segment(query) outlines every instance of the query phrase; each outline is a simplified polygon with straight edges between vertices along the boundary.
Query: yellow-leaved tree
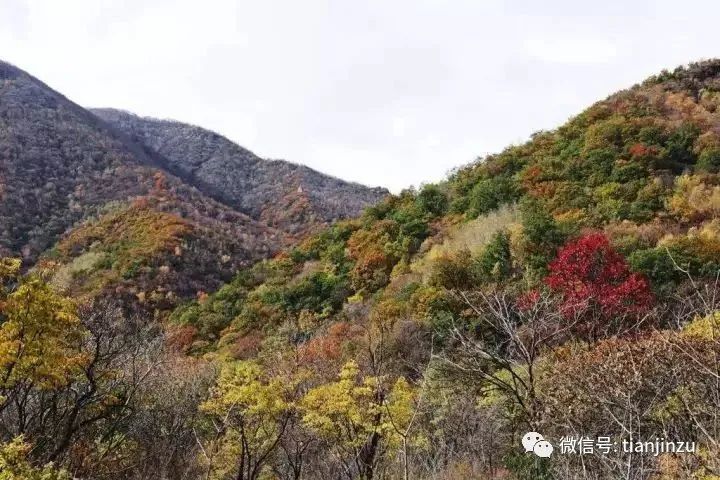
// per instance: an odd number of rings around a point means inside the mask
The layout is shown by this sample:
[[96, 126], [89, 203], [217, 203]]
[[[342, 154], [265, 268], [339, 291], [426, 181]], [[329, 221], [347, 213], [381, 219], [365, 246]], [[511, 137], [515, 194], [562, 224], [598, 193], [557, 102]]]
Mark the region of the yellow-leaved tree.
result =
[[398, 451], [401, 455], [403, 480], [410, 479], [409, 464], [410, 446], [424, 446], [425, 440], [422, 435], [416, 432], [417, 420], [419, 412], [418, 403], [418, 390], [411, 385], [405, 378], [400, 377], [395, 382], [383, 402], [383, 431], [387, 437], [391, 451]]
[[[0, 262], [0, 416], [11, 405], [27, 398], [32, 391], [55, 389], [67, 385], [87, 360], [81, 349], [81, 342], [85, 332], [76, 314], [74, 304], [69, 300], [55, 293], [39, 275], [20, 277], [20, 260], [3, 258]], [[65, 474], [53, 469], [51, 465], [35, 469], [27, 458], [30, 447], [20, 436], [14, 437], [23, 429], [3, 423], [3, 429], [10, 438], [0, 438], [0, 480], [66, 479]]]
[[27, 461], [27, 456], [30, 449], [30, 445], [24, 442], [20, 436], [12, 441], [4, 444], [0, 444], [0, 480], [70, 480], [70, 476], [67, 472], [54, 469], [51, 464], [43, 467], [34, 467]]
[[210, 398], [200, 406], [210, 421], [210, 438], [201, 443], [207, 470], [206, 478], [222, 479], [255, 480], [265, 474], [265, 468], [277, 449], [293, 414], [293, 397], [297, 386], [292, 380], [268, 376], [258, 363], [250, 361], [238, 361], [224, 365]]
[[408, 448], [416, 415], [414, 406], [415, 394], [407, 381], [401, 377], [389, 389], [383, 378], [361, 375], [357, 364], [351, 360], [342, 367], [337, 381], [321, 385], [310, 390], [301, 401], [304, 424], [316, 435], [325, 441], [335, 454], [349, 478], [372, 479], [381, 453], [402, 448], [404, 471], [407, 477], [407, 460]]
[[87, 357], [81, 350], [80, 345], [85, 331], [76, 313], [75, 306], [72, 301], [59, 295], [36, 274], [19, 278], [20, 261], [11, 259], [1, 259], [0, 264], [0, 282], [17, 284], [12, 288], [3, 288], [0, 294], [0, 413], [10, 400], [14, 390], [21, 385], [26, 388], [51, 389], [65, 385], [69, 380], [87, 361]]

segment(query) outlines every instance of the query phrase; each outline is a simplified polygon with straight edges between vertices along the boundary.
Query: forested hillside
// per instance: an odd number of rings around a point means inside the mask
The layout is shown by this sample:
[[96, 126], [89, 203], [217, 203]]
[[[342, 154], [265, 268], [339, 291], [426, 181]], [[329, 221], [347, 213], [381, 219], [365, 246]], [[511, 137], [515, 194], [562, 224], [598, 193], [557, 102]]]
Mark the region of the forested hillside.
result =
[[[144, 309], [148, 315], [164, 316], [183, 299], [193, 298], [230, 280], [237, 270], [276, 253], [303, 232], [314, 231], [332, 219], [347, 217], [378, 201], [387, 192], [347, 183], [300, 167], [281, 167], [302, 170], [310, 181], [301, 182], [277, 168], [278, 162], [264, 161], [215, 134], [193, 127], [179, 126], [191, 138], [163, 136], [143, 144], [62, 96], [34, 77], [9, 64], [0, 62], [0, 255], [22, 258], [26, 269], [37, 264], [54, 271], [53, 284], [67, 294], [83, 300], [105, 295], [122, 296], [127, 307]], [[218, 177], [218, 171], [206, 165], [220, 160], [222, 175], [231, 182], [206, 189], [213, 181], [193, 172], [191, 176], [180, 163], [190, 158]], [[307, 199], [318, 196], [348, 205], [345, 209], [324, 210]], [[237, 199], [215, 194], [219, 191], [238, 192], [228, 186], [232, 185], [253, 201], [246, 204]], [[255, 205], [270, 205], [277, 218], [269, 219]], [[251, 157], [251, 165], [238, 161], [237, 151]], [[260, 181], [267, 188], [245, 188]], [[248, 177], [251, 182], [232, 184], [239, 178]], [[213, 138], [220, 146], [208, 145], [205, 138]], [[258, 177], [258, 173], [273, 170], [272, 174]], [[163, 155], [172, 153], [173, 163]], [[176, 159], [180, 150], [187, 156]], [[174, 141], [187, 143], [172, 147]]]
[[[78, 251], [99, 255], [96, 266], [110, 256], [120, 278], [135, 258], [114, 225], [123, 225], [125, 210], [114, 211], [66, 235], [29, 275], [19, 275], [19, 262], [7, 258], [0, 266], [3, 281], [0, 349], [0, 466], [20, 478], [248, 479], [720, 479], [720, 285], [720, 59], [667, 71], [595, 104], [555, 130], [534, 133], [530, 140], [456, 170], [444, 181], [392, 196], [353, 219], [338, 221], [267, 260], [237, 270], [236, 277], [214, 292], [202, 291], [158, 322], [109, 298], [66, 294], [53, 286], [61, 279], [51, 260]], [[611, 448], [593, 454], [559, 453], [562, 437], [610, 438], [609, 442], [670, 440], [696, 443], [692, 453], [639, 454]], [[182, 222], [164, 216], [130, 228], [134, 247], [154, 248], [155, 240], [175, 249], [186, 230]], [[527, 431], [541, 432], [557, 449], [550, 458], [540, 458], [523, 450], [520, 439]], [[82, 293], [85, 275], [80, 267], [67, 278]], [[128, 207], [145, 211], [162, 193]], [[160, 223], [162, 235], [147, 243], [147, 232]], [[93, 245], [97, 236], [112, 240]]]
[[167, 167], [208, 195], [238, 210], [281, 230], [300, 235], [316, 230], [318, 226], [339, 219], [358, 216], [366, 206], [376, 203], [390, 193], [381, 187], [372, 189], [325, 175], [304, 166], [278, 160], [264, 160], [216, 133], [194, 126], [172, 121], [144, 118], [122, 111], [110, 109], [92, 109], [94, 113], [124, 133], [135, 142], [150, 151], [159, 154]]

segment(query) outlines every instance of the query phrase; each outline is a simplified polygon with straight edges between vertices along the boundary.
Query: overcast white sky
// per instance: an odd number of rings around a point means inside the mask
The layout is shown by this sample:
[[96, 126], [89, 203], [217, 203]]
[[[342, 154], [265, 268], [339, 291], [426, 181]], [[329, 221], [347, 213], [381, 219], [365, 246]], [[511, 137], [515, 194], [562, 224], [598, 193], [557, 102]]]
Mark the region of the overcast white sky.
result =
[[720, 1], [623, 1], [367, 0], [191, 0], [0, 0], [0, 57], [33, 74], [81, 105], [117, 107], [145, 115], [194, 123], [215, 130], [264, 157], [291, 160], [346, 179], [394, 189], [441, 179], [449, 169], [527, 138], [535, 130], [553, 128], [594, 101], [637, 82], [663, 68], [720, 55], [718, 28]]

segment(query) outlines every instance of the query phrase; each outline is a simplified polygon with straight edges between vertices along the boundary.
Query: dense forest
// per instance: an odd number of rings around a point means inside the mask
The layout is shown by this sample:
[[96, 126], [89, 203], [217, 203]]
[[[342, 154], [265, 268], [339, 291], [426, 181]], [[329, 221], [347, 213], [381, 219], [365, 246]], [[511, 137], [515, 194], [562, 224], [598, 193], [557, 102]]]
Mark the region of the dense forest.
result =
[[[162, 178], [127, 202], [70, 227], [30, 265], [8, 255], [0, 264], [0, 480], [51, 479], [519, 479], [720, 479], [720, 59], [669, 70], [597, 103], [555, 130], [534, 133], [530, 140], [455, 170], [445, 181], [402, 192], [365, 209], [359, 217], [338, 221], [301, 239], [270, 258], [234, 270], [234, 277], [212, 292], [187, 281], [228, 253], [201, 248], [203, 261], [185, 259], [187, 239], [200, 225], [169, 206], [181, 192]], [[561, 438], [597, 439], [695, 442], [693, 453], [642, 454], [623, 450], [560, 452]], [[549, 459], [525, 452], [520, 440], [527, 431], [539, 432], [556, 447]]]
[[279, 160], [265, 160], [216, 133], [194, 126], [172, 121], [145, 118], [113, 109], [93, 109], [91, 111], [144, 148], [156, 154], [164, 166], [182, 178], [187, 179], [208, 195], [252, 217], [263, 221], [272, 227], [297, 235], [307, 234], [316, 226], [344, 218], [357, 216], [367, 206], [377, 202], [390, 192], [382, 188], [369, 188], [325, 175], [301, 165]]

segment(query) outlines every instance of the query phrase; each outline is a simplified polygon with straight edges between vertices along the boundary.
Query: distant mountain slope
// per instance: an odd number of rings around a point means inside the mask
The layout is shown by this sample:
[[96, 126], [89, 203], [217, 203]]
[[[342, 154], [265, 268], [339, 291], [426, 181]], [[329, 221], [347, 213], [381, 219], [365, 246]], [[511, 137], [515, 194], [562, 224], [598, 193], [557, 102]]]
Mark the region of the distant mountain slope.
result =
[[58, 271], [58, 282], [76, 294], [92, 296], [106, 289], [122, 289], [141, 299], [153, 297], [153, 306], [172, 306], [174, 298], [190, 296], [207, 289], [215, 289], [241, 267], [270, 256], [296, 238], [334, 220], [356, 215], [388, 194], [384, 189], [372, 189], [343, 181], [289, 162], [264, 160], [215, 133], [182, 123], [144, 119], [115, 110], [101, 110], [91, 113], [17, 67], [0, 61], [0, 255], [21, 256], [28, 267], [40, 260]]
[[212, 197], [257, 219], [261, 219], [270, 225], [292, 233], [304, 233], [318, 225], [339, 219], [357, 216], [366, 207], [376, 203], [389, 193], [384, 188], [369, 188], [328, 176], [307, 167], [280, 160], [265, 160], [218, 134], [203, 128], [174, 121], [145, 118], [123, 111], [111, 109], [93, 109], [92, 112], [142, 146], [150, 155], [159, 154], [166, 163], [167, 168]]
[[[113, 260], [115, 271], [126, 260], [115, 256], [124, 251], [145, 254], [133, 259], [132, 269], [120, 271], [123, 280], [131, 280], [136, 273], [146, 275], [151, 290], [163, 283], [163, 290], [177, 290], [188, 296], [199, 289], [216, 287], [241, 266], [269, 256], [288, 240], [284, 233], [214, 200], [170, 173], [157, 168], [161, 162], [115, 131], [94, 115], [14, 66], [0, 62], [0, 254], [24, 257], [26, 265], [31, 265], [60, 239], [72, 234], [73, 226], [82, 227], [95, 218], [104, 219], [111, 211], [128, 210], [122, 218], [125, 232], [136, 232], [138, 245], [112, 244], [112, 229], [95, 229], [91, 242], [78, 244], [62, 256], [61, 260], [70, 262], [91, 251], [115, 249], [104, 258]], [[159, 216], [183, 225], [176, 244], [159, 242], [138, 232], [142, 227], [152, 232], [157, 227], [146, 220]], [[164, 259], [168, 255], [173, 256], [172, 271], [161, 278], [143, 269], [168, 264]], [[183, 254], [175, 255], [176, 245]], [[158, 248], [139, 248], [157, 244]]]
[[31, 76], [6, 63], [0, 63], [0, 242], [4, 249], [14, 252], [23, 251], [26, 257], [33, 256], [51, 245], [57, 236], [96, 207], [111, 201], [120, 200], [146, 193], [151, 183], [144, 181], [152, 178], [152, 172], [139, 162], [145, 160], [142, 151], [135, 151], [110, 134], [98, 119]]

